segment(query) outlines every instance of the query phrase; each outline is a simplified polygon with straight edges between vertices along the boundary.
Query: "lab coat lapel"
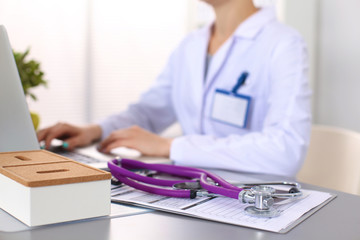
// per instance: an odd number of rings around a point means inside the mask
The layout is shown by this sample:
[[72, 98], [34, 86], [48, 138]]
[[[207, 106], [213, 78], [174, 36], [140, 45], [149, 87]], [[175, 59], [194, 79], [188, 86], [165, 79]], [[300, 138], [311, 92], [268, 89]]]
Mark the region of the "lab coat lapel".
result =
[[195, 93], [196, 92], [199, 99], [198, 99], [200, 104], [202, 104], [202, 98], [201, 94], [197, 94], [200, 92], [203, 92], [204, 88], [205, 63], [207, 51], [210, 25], [206, 27], [205, 27], [201, 30], [199, 38], [197, 38], [191, 50], [191, 69], [193, 69], [192, 73], [193, 75], [192, 79], [196, 80], [190, 84], [194, 86]]
[[[208, 72], [205, 84], [205, 95], [209, 88], [216, 79], [219, 73], [226, 64], [226, 62], [230, 56], [233, 51], [233, 48], [236, 48], [236, 54], [241, 56], [251, 47], [252, 41], [265, 25], [270, 21], [275, 20], [275, 9], [272, 7], [259, 10], [259, 12], [251, 16], [237, 28], [233, 35], [223, 44], [213, 57], [209, 67], [208, 68]], [[240, 46], [236, 43], [242, 39]]]
[[208, 67], [208, 72], [205, 83], [205, 92], [216, 78], [218, 74], [226, 63], [226, 61], [228, 58], [230, 53], [233, 46], [233, 41], [234, 43], [233, 37], [230, 37], [220, 48], [213, 56], [210, 64]]

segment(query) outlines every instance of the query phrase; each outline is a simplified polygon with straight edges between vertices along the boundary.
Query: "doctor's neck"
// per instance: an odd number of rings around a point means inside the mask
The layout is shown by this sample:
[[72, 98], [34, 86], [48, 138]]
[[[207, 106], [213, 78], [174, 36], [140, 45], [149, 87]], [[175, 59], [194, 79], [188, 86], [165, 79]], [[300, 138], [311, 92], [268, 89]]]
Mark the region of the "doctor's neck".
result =
[[216, 18], [215, 22], [212, 29], [212, 32], [209, 44], [209, 53], [212, 54], [230, 37], [239, 25], [251, 15], [258, 11], [258, 8], [255, 7], [252, 0], [203, 0], [212, 6], [215, 12]]

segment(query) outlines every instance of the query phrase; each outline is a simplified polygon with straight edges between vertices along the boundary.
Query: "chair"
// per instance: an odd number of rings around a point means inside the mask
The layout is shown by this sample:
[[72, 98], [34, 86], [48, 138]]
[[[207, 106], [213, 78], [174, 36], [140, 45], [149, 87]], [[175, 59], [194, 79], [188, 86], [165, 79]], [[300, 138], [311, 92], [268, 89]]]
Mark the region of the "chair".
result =
[[320, 186], [354, 194], [360, 195], [360, 133], [335, 127], [315, 125], [312, 128], [310, 143], [308, 153], [303, 166], [297, 175], [297, 179], [302, 182]]

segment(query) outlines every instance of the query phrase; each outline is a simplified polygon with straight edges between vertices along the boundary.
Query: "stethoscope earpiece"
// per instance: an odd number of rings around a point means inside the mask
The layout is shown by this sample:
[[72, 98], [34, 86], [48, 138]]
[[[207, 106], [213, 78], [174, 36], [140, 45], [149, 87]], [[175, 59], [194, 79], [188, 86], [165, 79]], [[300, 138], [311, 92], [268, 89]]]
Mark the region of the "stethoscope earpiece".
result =
[[289, 193], [299, 193], [300, 191], [298, 188], [294, 187], [293, 187], [289, 189]]
[[117, 179], [114, 177], [112, 177], [111, 180], [111, 184], [117, 186], [121, 185], [123, 183], [121, 182]]

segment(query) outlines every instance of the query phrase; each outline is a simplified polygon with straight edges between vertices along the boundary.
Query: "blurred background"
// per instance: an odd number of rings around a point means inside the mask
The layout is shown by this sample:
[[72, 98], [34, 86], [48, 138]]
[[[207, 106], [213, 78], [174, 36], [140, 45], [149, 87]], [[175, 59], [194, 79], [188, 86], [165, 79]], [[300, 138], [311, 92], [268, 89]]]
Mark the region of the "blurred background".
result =
[[[39, 61], [48, 81], [48, 89], [40, 86], [32, 91], [39, 100], [28, 99], [29, 108], [41, 116], [40, 128], [62, 121], [66, 121], [78, 124], [95, 122], [112, 113], [124, 110], [128, 104], [136, 101], [139, 97], [153, 82], [164, 66], [171, 52], [186, 34], [213, 20], [213, 13], [207, 5], [197, 0], [134, 0], [130, 1], [118, 0], [0, 0], [0, 23], [6, 26], [13, 49], [21, 52], [31, 47], [29, 58]], [[257, 0], [256, 4], [260, 6], [274, 5], [281, 21], [297, 29], [304, 37], [308, 45], [310, 57], [310, 68], [309, 79], [313, 94], [313, 123], [331, 125], [360, 131], [360, 93], [360, 27], [359, 0]]]

